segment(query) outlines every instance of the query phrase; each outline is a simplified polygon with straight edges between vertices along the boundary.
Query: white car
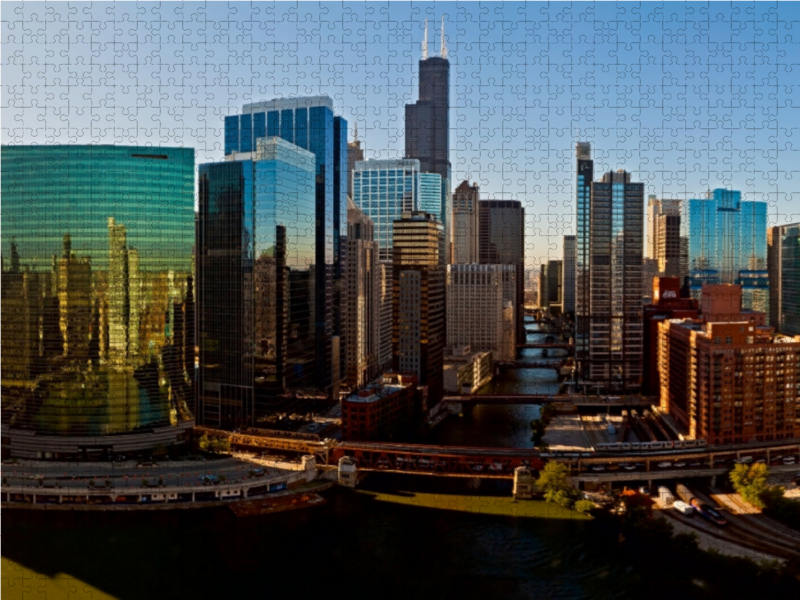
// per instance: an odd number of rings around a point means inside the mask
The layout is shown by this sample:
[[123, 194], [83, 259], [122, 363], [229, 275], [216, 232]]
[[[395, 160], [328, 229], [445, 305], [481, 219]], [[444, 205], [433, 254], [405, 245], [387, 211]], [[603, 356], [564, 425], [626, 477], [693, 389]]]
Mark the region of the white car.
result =
[[597, 471], [605, 471], [605, 466], [603, 465], [596, 465], [592, 467], [592, 470]]
[[783, 464], [787, 465], [791, 465], [795, 464], [796, 460], [797, 459], [793, 456], [789, 456], [782, 459]]
[[668, 462], [664, 461], [666, 462], [661, 462], [657, 464], [657, 467], [660, 468], [670, 468], [672, 467], [672, 463]]
[[673, 465], [677, 468], [683, 468], [687, 466], [687, 463], [680, 461], [682, 462], [677, 462]]

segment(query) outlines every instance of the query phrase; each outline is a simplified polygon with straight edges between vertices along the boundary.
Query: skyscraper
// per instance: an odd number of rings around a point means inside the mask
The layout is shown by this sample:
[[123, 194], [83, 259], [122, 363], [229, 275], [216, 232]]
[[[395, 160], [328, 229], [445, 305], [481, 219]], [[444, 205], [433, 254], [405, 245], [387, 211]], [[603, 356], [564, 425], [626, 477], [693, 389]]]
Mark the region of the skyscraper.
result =
[[315, 155], [278, 137], [258, 138], [255, 151], [230, 154], [225, 161], [200, 165], [197, 276], [198, 331], [200, 339], [199, 404], [198, 421], [211, 426], [234, 427], [253, 424], [258, 416], [298, 390], [316, 390], [318, 383], [315, 367], [315, 310], [317, 274], [315, 264]]
[[464, 264], [447, 265], [446, 278], [447, 325], [447, 346], [469, 346], [472, 351], [493, 351], [495, 360], [511, 361], [515, 359], [516, 347], [516, 327], [514, 318], [516, 289], [515, 281], [516, 267], [511, 265]]
[[688, 259], [686, 255], [687, 245], [682, 242], [680, 232], [680, 215], [666, 214], [660, 214], [655, 225], [655, 253], [654, 257], [658, 262], [659, 275], [663, 277], [685, 277], [687, 273]]
[[768, 260], [770, 303], [770, 324], [781, 333], [789, 335], [800, 335], [800, 223], [771, 227], [768, 232]]
[[635, 389], [642, 383], [642, 276], [644, 184], [631, 182], [630, 174], [623, 170], [606, 173], [600, 182], [593, 182], [593, 164], [590, 144], [578, 143], [576, 148], [577, 160], [577, 236], [578, 256], [576, 302], [576, 350], [580, 375], [586, 387], [600, 390], [621, 389]]
[[188, 371], [177, 357], [194, 346], [193, 329], [176, 337], [175, 303], [182, 307], [191, 286], [194, 233], [194, 150], [179, 148], [59, 145], [2, 147], [2, 255], [4, 259], [2, 287], [2, 392], [4, 404], [3, 438], [14, 457], [70, 459], [135, 452], [182, 443], [193, 424], [192, 395], [194, 368]]
[[681, 235], [687, 247], [689, 284], [692, 297], [699, 299], [704, 284], [738, 284], [743, 287], [743, 308], [765, 312], [769, 311], [769, 286], [766, 260], [767, 248], [766, 224], [767, 220], [767, 203], [758, 201], [742, 201], [740, 191], [716, 189], [703, 199], [690, 199], [684, 203], [681, 219]]
[[379, 244], [381, 260], [391, 260], [394, 221], [400, 218], [403, 212], [412, 212], [420, 210], [421, 191], [420, 162], [415, 159], [383, 160], [366, 160], [355, 163], [353, 194], [354, 203], [373, 221], [375, 229], [375, 240]]
[[353, 175], [356, 162], [363, 161], [364, 159], [364, 151], [362, 148], [362, 142], [358, 139], [357, 126], [356, 124], [354, 134], [354, 139], [352, 142], [348, 142], [347, 146], [348, 154], [347, 152], [348, 168], [347, 191], [348, 197], [353, 198]]
[[441, 178], [441, 208], [439, 212], [444, 227], [446, 255], [448, 258], [452, 241], [452, 211], [450, 187], [451, 175], [451, 164], [449, 160], [449, 64], [445, 42], [443, 17], [440, 46], [440, 56], [428, 57], [427, 32], [427, 20], [425, 26], [422, 57], [419, 63], [419, 98], [417, 103], [405, 105], [405, 157], [419, 159], [421, 172], [438, 174]]
[[681, 201], [677, 199], [660, 199], [653, 195], [648, 195], [647, 220], [646, 228], [647, 236], [647, 250], [646, 257], [659, 260], [658, 249], [661, 243], [658, 230], [659, 218], [664, 215], [667, 216], [680, 216], [681, 210]]
[[344, 308], [347, 312], [345, 341], [346, 379], [349, 384], [358, 388], [362, 387], [379, 374], [380, 336], [380, 297], [381, 275], [378, 246], [373, 239], [373, 222], [350, 200], [348, 210], [348, 231], [346, 239], [346, 279], [347, 285]]
[[258, 139], [266, 137], [279, 137], [302, 149], [312, 152], [315, 157], [316, 200], [315, 211], [315, 251], [313, 262], [316, 280], [314, 288], [316, 363], [318, 386], [328, 390], [330, 397], [338, 397], [336, 390], [342, 369], [334, 367], [343, 330], [341, 305], [344, 286], [343, 276], [344, 266], [341, 239], [346, 231], [346, 201], [348, 173], [347, 121], [333, 114], [333, 101], [324, 95], [265, 101], [244, 105], [242, 114], [225, 117], [225, 156], [238, 152], [248, 153], [254, 150]]
[[464, 181], [456, 188], [453, 198], [453, 250], [452, 263], [457, 264], [479, 263], [479, 189], [476, 183], [470, 186], [469, 181]]
[[562, 309], [565, 314], [569, 313], [574, 316], [575, 308], [576, 264], [577, 256], [577, 250], [576, 237], [573, 235], [568, 235], [563, 237], [563, 244], [562, 249], [563, 255], [562, 270]]
[[[520, 202], [511, 200], [480, 200], [479, 205], [479, 260], [481, 264], [510, 264], [516, 267], [516, 283], [517, 289], [516, 306], [524, 308], [525, 223], [525, 211]], [[520, 309], [516, 313], [517, 329], [517, 340], [525, 340], [524, 310]]]
[[444, 248], [444, 234], [442, 224], [432, 216], [423, 212], [406, 212], [394, 224], [394, 246], [393, 261], [394, 265], [393, 340], [394, 369], [399, 372], [416, 375], [420, 384], [428, 387], [428, 408], [438, 403], [442, 397], [443, 383], [443, 361], [446, 331], [445, 316], [445, 267], [441, 259]]

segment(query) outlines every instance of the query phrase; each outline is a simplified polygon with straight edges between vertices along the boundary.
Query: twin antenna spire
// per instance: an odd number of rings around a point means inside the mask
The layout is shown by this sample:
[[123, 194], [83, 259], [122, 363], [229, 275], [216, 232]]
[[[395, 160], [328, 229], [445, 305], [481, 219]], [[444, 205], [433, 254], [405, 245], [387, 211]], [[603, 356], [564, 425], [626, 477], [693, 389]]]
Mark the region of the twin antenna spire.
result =
[[[442, 21], [440, 39], [440, 56], [446, 60], [448, 57], [444, 29], [444, 16], [442, 16]], [[422, 46], [422, 59], [427, 61], [428, 57], [428, 19], [425, 20], [424, 35]]]

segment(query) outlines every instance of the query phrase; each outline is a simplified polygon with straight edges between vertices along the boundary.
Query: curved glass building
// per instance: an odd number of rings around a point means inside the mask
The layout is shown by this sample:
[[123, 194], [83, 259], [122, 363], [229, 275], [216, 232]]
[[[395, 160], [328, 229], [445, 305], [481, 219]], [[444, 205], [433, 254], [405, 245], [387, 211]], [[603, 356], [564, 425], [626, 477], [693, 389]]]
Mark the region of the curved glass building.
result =
[[67, 458], [142, 452], [179, 443], [193, 423], [192, 406], [195, 365], [193, 255], [194, 233], [194, 153], [193, 149], [109, 146], [3, 146], [2, 153], [2, 442], [4, 455], [37, 458]]

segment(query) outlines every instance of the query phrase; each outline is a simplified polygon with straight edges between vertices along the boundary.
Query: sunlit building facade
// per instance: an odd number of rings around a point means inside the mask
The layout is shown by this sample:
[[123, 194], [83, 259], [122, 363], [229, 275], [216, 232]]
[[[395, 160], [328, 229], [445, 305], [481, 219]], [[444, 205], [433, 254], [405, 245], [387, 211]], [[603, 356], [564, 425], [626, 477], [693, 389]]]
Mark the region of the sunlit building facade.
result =
[[66, 146], [3, 146], [2, 151], [2, 336], [3, 454], [32, 458], [83, 458], [149, 451], [182, 443], [193, 422], [194, 348], [194, 289], [191, 252], [194, 242], [194, 150], [174, 147]]

